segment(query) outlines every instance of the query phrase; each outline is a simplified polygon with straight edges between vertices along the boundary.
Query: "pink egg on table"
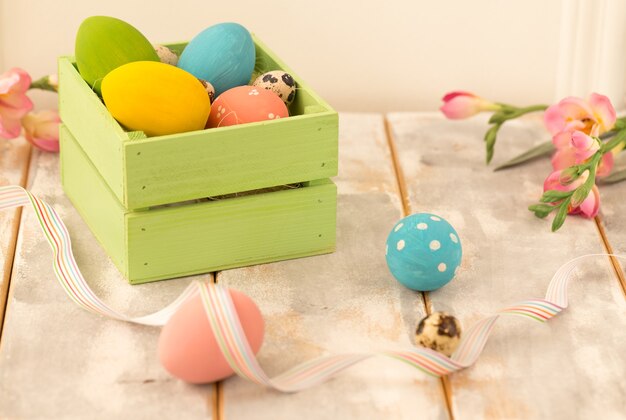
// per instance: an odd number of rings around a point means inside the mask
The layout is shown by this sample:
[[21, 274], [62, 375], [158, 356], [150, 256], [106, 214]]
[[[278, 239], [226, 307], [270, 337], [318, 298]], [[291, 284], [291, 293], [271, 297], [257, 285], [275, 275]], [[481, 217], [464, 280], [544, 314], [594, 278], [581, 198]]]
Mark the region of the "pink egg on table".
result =
[[[200, 295], [196, 295], [180, 307], [163, 328], [160, 335], [158, 348], [159, 358], [166, 370], [176, 377], [190, 383], [198, 384], [215, 382], [228, 377], [234, 373], [222, 354], [211, 328]], [[252, 299], [240, 292], [231, 289], [229, 291], [240, 320], [242, 327], [250, 345], [256, 355], [262, 344], [264, 333], [264, 320], [258, 308]]]
[[282, 100], [274, 92], [253, 86], [239, 86], [226, 91], [217, 97], [213, 103], [206, 127], [211, 128], [236, 125], [239, 124], [284, 118], [289, 116], [288, 109]]

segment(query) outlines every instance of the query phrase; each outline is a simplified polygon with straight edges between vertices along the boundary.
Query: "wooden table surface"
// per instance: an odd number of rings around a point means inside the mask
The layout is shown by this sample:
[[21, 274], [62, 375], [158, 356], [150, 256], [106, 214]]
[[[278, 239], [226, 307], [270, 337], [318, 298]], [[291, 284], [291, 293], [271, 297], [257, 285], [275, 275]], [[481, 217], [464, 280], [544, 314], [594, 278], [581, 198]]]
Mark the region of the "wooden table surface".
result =
[[[484, 118], [452, 123], [435, 114], [405, 113], [397, 114], [341, 114], [340, 119], [340, 175], [334, 179], [338, 186], [337, 252], [330, 254], [136, 286], [126, 284], [61, 190], [57, 155], [32, 150], [22, 139], [0, 142], [0, 185], [21, 184], [54, 206], [69, 227], [77, 262], [91, 286], [102, 299], [119, 310], [138, 315], [159, 309], [175, 298], [192, 279], [212, 279], [245, 292], [257, 302], [266, 320], [266, 338], [258, 357], [265, 370], [272, 375], [316, 356], [341, 352], [395, 349], [411, 345], [417, 321], [432, 310], [445, 310], [457, 316], [466, 328], [482, 317], [519, 300], [543, 296], [554, 271], [567, 260], [583, 254], [626, 251], [626, 183], [602, 187], [602, 212], [596, 221], [570, 217], [560, 232], [550, 233], [550, 222], [537, 219], [525, 208], [540, 196], [542, 183], [551, 168], [547, 159], [499, 173], [484, 165], [483, 136], [486, 127]], [[479, 419], [484, 418], [617, 419], [626, 416], [626, 284], [622, 266], [606, 257], [590, 260], [577, 269], [570, 287], [570, 308], [545, 325], [512, 316], [501, 319], [476, 365], [442, 380], [432, 378], [404, 364], [381, 358], [371, 359], [344, 372], [327, 383], [296, 394], [279, 394], [234, 377], [214, 385], [192, 386], [170, 377], [159, 365], [156, 354], [159, 329], [127, 324], [88, 314], [69, 300], [54, 278], [51, 253], [31, 210], [0, 212], [0, 317], [4, 313], [0, 343], [0, 418], [84, 418], [341, 419]], [[423, 295], [400, 286], [387, 271], [383, 246], [389, 230], [401, 216], [422, 210], [444, 216], [458, 230], [465, 254], [456, 278], [442, 289]], [[496, 164], [547, 138], [547, 133], [535, 119], [512, 122], [502, 129], [496, 153]]]

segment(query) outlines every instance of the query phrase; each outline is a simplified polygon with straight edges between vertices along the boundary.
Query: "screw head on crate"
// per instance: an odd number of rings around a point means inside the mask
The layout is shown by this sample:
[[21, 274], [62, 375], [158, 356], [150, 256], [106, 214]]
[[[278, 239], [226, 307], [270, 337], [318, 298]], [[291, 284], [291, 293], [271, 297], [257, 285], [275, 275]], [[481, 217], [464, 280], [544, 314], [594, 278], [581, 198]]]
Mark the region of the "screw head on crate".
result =
[[402, 284], [411, 289], [419, 291], [431, 291], [439, 288], [451, 281], [461, 261], [462, 251], [460, 240], [456, 230], [445, 220], [439, 216], [428, 213], [417, 213], [406, 217], [397, 222], [388, 235], [385, 252], [387, 264], [394, 277]]

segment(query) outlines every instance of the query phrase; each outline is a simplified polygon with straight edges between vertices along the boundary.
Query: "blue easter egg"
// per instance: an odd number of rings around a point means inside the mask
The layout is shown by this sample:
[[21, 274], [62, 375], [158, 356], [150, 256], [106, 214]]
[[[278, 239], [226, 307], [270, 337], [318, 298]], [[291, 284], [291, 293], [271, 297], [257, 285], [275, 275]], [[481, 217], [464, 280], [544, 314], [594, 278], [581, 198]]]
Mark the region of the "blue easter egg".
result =
[[389, 268], [394, 277], [405, 286], [411, 289], [421, 291], [432, 291], [445, 285], [454, 277], [457, 267], [461, 264], [462, 250], [458, 234], [452, 226], [445, 220], [437, 215], [426, 213], [416, 213], [399, 220], [389, 234], [386, 243], [386, 260]]
[[178, 67], [192, 74], [198, 78], [207, 81], [213, 85], [216, 97], [225, 91], [234, 87], [245, 85], [249, 82], [255, 65], [256, 55], [255, 46], [251, 36], [247, 29], [238, 23], [220, 23], [206, 29], [194, 37], [185, 48], [178, 61]]

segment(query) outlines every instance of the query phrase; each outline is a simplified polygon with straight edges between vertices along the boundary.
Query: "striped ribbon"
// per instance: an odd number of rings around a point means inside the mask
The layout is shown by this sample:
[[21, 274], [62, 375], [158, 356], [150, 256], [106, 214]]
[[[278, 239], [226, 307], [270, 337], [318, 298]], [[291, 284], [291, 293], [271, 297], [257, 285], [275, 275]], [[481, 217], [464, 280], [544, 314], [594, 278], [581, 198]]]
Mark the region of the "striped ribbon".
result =
[[455, 353], [450, 358], [429, 348], [415, 347], [404, 350], [362, 354], [348, 354], [325, 356], [305, 362], [274, 378], [268, 377], [259, 364], [246, 338], [227, 288], [218, 284], [197, 281], [190, 284], [177, 299], [160, 311], [141, 317], [131, 318], [111, 308], [94, 294], [83, 277], [73, 256], [68, 231], [56, 211], [49, 205], [19, 186], [0, 187], [0, 209], [14, 208], [31, 204], [46, 238], [52, 248], [54, 256], [53, 266], [55, 274], [62, 287], [73, 301], [88, 311], [118, 320], [144, 325], [163, 326], [173, 313], [190, 298], [200, 293], [205, 311], [223, 355], [231, 367], [238, 375], [251, 381], [284, 392], [296, 392], [324, 382], [334, 375], [366, 359], [376, 356], [384, 356], [401, 361], [432, 376], [441, 377], [471, 366], [479, 357], [498, 318], [504, 314], [523, 316], [539, 322], [545, 322], [558, 314], [568, 306], [567, 288], [572, 273], [582, 260], [598, 256], [626, 259], [626, 256], [610, 254], [595, 254], [583, 255], [568, 262], [558, 269], [551, 281], [545, 299], [529, 299], [503, 309], [479, 321], [465, 332]]

